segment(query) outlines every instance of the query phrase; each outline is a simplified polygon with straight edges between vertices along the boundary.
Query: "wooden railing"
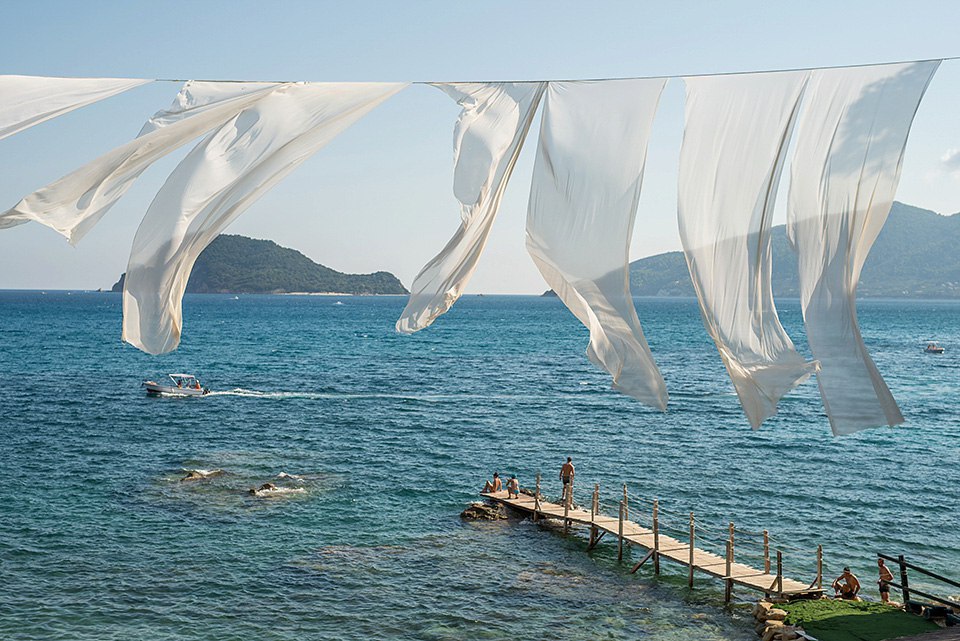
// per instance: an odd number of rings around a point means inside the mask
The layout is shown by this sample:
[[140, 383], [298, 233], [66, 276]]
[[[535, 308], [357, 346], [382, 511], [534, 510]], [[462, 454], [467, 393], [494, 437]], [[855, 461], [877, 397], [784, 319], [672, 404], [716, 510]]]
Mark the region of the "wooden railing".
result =
[[[655, 573], [660, 574], [661, 556], [688, 566], [688, 583], [692, 588], [695, 569], [720, 577], [725, 582], [725, 597], [729, 601], [734, 583], [777, 595], [822, 593], [823, 554], [821, 545], [815, 550], [816, 576], [809, 585], [784, 577], [784, 551], [794, 555], [812, 553], [775, 540], [765, 529], [761, 532], [744, 530], [731, 523], [721, 529], [705, 524], [689, 511], [689, 526], [687, 526], [688, 513], [675, 513], [663, 508], [658, 500], [628, 494], [626, 483], [616, 490], [617, 498], [601, 502], [599, 484], [593, 484], [589, 507], [576, 507], [573, 501], [574, 491], [573, 478], [558, 503], [547, 503], [541, 491], [541, 474], [537, 473], [535, 494], [529, 504], [518, 505], [523, 501], [506, 501], [522, 509], [531, 510], [533, 520], [545, 517], [562, 519], [562, 530], [566, 534], [574, 523], [589, 526], [588, 551], [592, 550], [606, 533], [617, 537], [617, 558], [622, 561], [625, 546], [636, 543], [636, 524], [630, 520], [631, 512], [646, 523], [647, 552], [643, 559], [632, 568], [633, 573], [652, 558]], [[704, 569], [698, 560], [704, 552], [696, 545], [701, 542], [713, 546], [724, 569]], [[762, 562], [762, 568], [744, 579], [745, 556]], [[612, 519], [601, 514], [604, 505], [618, 515]]]
[[[908, 569], [918, 572], [926, 576], [956, 588], [960, 588], [960, 582], [955, 581], [916, 565], [906, 562], [903, 554], [895, 557], [877, 553], [878, 558], [893, 562], [898, 564], [900, 573], [900, 582], [888, 581], [889, 585], [902, 590], [903, 602], [906, 608], [911, 609], [910, 604], [916, 602], [911, 599], [911, 595], [918, 595], [942, 605], [960, 609], [960, 603], [941, 596], [931, 594], [909, 586]], [[916, 603], [921, 607], [923, 604]]]

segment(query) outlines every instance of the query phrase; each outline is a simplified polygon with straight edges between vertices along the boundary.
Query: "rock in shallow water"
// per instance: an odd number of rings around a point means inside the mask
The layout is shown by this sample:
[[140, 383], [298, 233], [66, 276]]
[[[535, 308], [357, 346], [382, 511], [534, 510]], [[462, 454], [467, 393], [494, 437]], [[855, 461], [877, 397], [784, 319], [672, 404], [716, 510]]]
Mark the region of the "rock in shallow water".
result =
[[462, 519], [473, 520], [499, 520], [507, 518], [505, 511], [501, 505], [490, 505], [483, 503], [474, 503], [467, 507], [460, 515]]

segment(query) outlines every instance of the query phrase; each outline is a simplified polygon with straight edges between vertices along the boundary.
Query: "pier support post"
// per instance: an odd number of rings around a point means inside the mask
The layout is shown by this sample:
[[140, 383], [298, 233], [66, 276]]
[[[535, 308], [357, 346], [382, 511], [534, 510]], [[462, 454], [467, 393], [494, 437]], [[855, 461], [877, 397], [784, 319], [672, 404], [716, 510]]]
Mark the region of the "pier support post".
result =
[[728, 539], [726, 545], [726, 569], [725, 576], [729, 578], [725, 578], [725, 590], [724, 597], [725, 603], [729, 603], [731, 598], [732, 586], [732, 579], [729, 579], [731, 572], [733, 549], [733, 543], [731, 539]]
[[660, 574], [659, 555], [659, 532], [658, 509], [658, 500], [655, 499], [653, 509], [653, 531], [654, 545], [653, 552], [654, 568], [655, 574]]
[[623, 530], [624, 516], [625, 506], [623, 501], [621, 501], [619, 507], [619, 524], [618, 537], [619, 535], [618, 544], [618, 561], [622, 560], [623, 550]]
[[817, 574], [816, 585], [818, 589], [822, 589], [822, 545], [818, 545], [817, 552]]
[[623, 485], [623, 494], [624, 516], [624, 520], [629, 520], [629, 509], [627, 489], [626, 482]]
[[903, 554], [898, 555], [898, 561], [900, 568], [901, 583], [903, 600], [905, 606], [910, 599], [910, 596], [908, 584], [907, 568], [905, 562]]
[[[591, 504], [591, 522], [593, 523], [598, 513], [599, 505], [598, 497], [599, 489], [598, 482], [595, 486]], [[598, 530], [596, 525], [592, 523], [590, 530], [590, 539], [588, 547], [588, 550], [594, 546], [597, 540]]]
[[769, 575], [770, 571], [769, 539], [768, 531], [764, 529], [763, 534], [764, 573]]
[[777, 577], [776, 584], [778, 597], [782, 597], [782, 583], [783, 579], [782, 568], [782, 553], [779, 549], [776, 551], [777, 565]]
[[535, 504], [534, 508], [533, 521], [537, 521], [541, 507], [540, 503], [541, 497], [541, 474], [538, 472], [536, 476], [535, 500]]
[[693, 588], [694, 563], [695, 537], [695, 523], [694, 514], [691, 510], [690, 514], [689, 531], [690, 535], [689, 556], [689, 563], [688, 586], [689, 588]]

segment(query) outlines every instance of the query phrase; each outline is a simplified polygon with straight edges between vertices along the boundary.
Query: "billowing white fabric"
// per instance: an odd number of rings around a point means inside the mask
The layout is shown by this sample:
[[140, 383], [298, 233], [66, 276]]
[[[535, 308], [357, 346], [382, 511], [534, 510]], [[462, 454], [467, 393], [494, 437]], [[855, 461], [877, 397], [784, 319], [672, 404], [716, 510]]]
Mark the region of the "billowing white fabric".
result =
[[857, 321], [855, 294], [863, 262], [887, 218], [899, 179], [904, 149], [912, 120], [939, 61], [812, 71], [799, 123], [792, 166], [788, 214], [788, 236], [798, 255], [800, 292], [811, 354], [822, 363], [817, 376], [822, 397], [834, 434], [845, 434], [864, 428], [902, 423], [903, 417], [863, 343]]
[[808, 72], [793, 72], [684, 78], [687, 92], [684, 135], [680, 154], [678, 216], [681, 240], [706, 330], [715, 342], [751, 426], [756, 430], [763, 421], [777, 412], [778, 399], [809, 377], [819, 364], [803, 360], [781, 325], [774, 304], [771, 282], [771, 228], [777, 189]]
[[502, 196], [545, 87], [546, 83], [433, 83], [455, 99], [463, 107], [454, 131], [454, 194], [460, 204], [461, 225], [456, 233], [441, 251], [419, 273], [411, 286], [410, 298], [396, 325], [397, 332], [409, 334], [429, 326], [435, 318], [445, 313], [460, 296], [475, 267], [485, 244]]
[[231, 222], [275, 184], [356, 120], [409, 83], [317, 83], [282, 85], [222, 125], [197, 145], [171, 174], [154, 199], [138, 229], [128, 264], [123, 295], [123, 339], [151, 354], [165, 353], [177, 348], [182, 324], [181, 302], [193, 263], [205, 247]]
[[219, 126], [251, 104], [280, 85], [275, 83], [230, 83], [188, 82], [183, 86], [170, 109], [157, 112], [143, 127], [137, 138], [107, 153], [25, 197], [16, 206], [0, 215], [0, 230], [33, 220], [49, 226], [64, 235], [75, 245], [102, 217], [126, 191], [133, 182], [150, 164], [186, 143]]
[[527, 216], [527, 249], [544, 278], [572, 313], [591, 331], [587, 354], [595, 365], [612, 375], [614, 388], [656, 408], [666, 410], [667, 389], [645, 339], [629, 288], [629, 249], [640, 192], [649, 133], [660, 96], [667, 79], [636, 80], [551, 82], [547, 90]]
[[0, 139], [92, 103], [153, 81], [149, 79], [81, 78], [42, 77], [14, 75], [2, 75], [0, 79]]

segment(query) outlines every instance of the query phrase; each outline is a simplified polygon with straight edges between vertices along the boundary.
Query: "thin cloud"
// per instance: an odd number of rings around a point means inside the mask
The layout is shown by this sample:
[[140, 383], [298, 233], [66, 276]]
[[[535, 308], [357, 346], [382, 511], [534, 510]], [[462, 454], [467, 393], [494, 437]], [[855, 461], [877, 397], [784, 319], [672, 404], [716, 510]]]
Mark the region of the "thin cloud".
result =
[[940, 159], [940, 163], [943, 170], [949, 173], [956, 178], [960, 178], [960, 149], [956, 148], [952, 148], [945, 152]]

